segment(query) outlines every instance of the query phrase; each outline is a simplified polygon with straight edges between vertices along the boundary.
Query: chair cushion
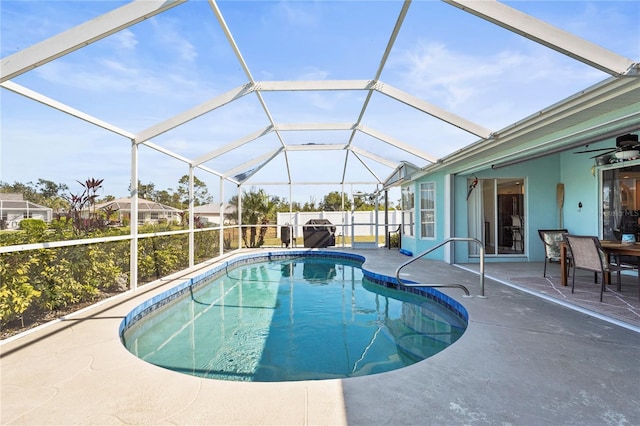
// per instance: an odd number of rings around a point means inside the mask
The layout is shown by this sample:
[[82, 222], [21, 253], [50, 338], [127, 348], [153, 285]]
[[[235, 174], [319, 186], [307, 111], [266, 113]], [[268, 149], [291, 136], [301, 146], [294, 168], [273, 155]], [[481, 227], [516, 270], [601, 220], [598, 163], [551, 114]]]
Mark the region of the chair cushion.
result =
[[608, 271], [612, 268], [609, 267], [612, 266], [610, 262], [609, 263], [609, 258], [607, 254], [607, 253], [600, 249], [599, 251], [602, 262], [603, 267], [604, 271]]
[[545, 245], [546, 254], [548, 258], [560, 258], [560, 244], [563, 240], [563, 232], [546, 232], [543, 234]]

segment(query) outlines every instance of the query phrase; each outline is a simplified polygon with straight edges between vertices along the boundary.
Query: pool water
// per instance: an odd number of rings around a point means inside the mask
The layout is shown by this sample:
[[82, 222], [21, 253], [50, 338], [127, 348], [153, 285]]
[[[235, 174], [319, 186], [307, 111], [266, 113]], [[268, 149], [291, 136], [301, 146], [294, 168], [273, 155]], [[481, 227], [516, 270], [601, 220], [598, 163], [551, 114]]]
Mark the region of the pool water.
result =
[[145, 361], [175, 371], [201, 377], [227, 380], [268, 382], [341, 378], [380, 373], [404, 367], [429, 357], [455, 342], [465, 330], [466, 322], [444, 307], [422, 296], [388, 288], [364, 278], [359, 262], [343, 259], [319, 257], [298, 257], [244, 264], [188, 292], [186, 296], [142, 318], [124, 332], [123, 341], [128, 350]]

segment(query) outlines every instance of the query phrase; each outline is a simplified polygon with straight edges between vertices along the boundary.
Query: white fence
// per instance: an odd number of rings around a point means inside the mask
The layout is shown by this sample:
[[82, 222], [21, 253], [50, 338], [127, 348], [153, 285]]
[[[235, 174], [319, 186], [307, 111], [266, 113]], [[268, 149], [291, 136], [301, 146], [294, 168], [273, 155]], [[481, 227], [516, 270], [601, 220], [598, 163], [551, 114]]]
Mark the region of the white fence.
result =
[[[277, 213], [277, 236], [280, 237], [281, 226], [288, 225], [293, 226], [293, 238], [303, 236], [303, 227], [310, 219], [328, 219], [336, 228], [336, 235], [342, 235], [346, 237], [357, 236], [370, 236], [375, 235], [376, 215], [376, 211], [362, 211], [348, 212], [332, 211], [328, 212], [323, 211], [309, 212]], [[388, 210], [388, 219], [389, 231], [396, 229], [401, 222], [401, 212], [394, 210]], [[385, 211], [378, 211], [378, 234], [384, 237]]]

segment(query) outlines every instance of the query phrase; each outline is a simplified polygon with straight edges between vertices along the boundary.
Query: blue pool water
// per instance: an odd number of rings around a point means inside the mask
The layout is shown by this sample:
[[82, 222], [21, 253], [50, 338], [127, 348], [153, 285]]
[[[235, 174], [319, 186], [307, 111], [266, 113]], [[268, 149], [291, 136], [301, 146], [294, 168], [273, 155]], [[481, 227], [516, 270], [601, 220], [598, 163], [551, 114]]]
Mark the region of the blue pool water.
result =
[[245, 264], [224, 270], [210, 282], [185, 289], [184, 295], [144, 316], [123, 330], [122, 339], [129, 351], [147, 362], [175, 371], [202, 377], [229, 380], [266, 382], [340, 378], [380, 373], [404, 367], [429, 357], [455, 342], [466, 329], [466, 321], [446, 307], [422, 296], [388, 288], [365, 278], [359, 261], [315, 256], [277, 259]]

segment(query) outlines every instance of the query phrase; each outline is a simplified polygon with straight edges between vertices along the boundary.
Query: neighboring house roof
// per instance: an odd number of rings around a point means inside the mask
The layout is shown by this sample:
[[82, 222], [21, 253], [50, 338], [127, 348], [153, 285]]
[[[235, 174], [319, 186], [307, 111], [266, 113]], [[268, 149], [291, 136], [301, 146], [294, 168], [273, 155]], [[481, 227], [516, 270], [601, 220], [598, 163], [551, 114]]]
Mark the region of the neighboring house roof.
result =
[[[194, 214], [209, 215], [220, 215], [220, 204], [216, 203], [209, 203], [211, 204], [206, 204], [194, 207]], [[227, 205], [225, 207], [225, 214], [233, 214], [236, 210], [235, 206]]]
[[[140, 198], [138, 200], [138, 212], [173, 212], [178, 213], [182, 211], [182, 210], [156, 202]], [[108, 202], [97, 204], [95, 207], [103, 210], [109, 208], [114, 210], [131, 211], [131, 198], [120, 198]]]
[[15, 211], [28, 211], [26, 210], [35, 211], [37, 210], [42, 211], [52, 211], [53, 209], [28, 201], [23, 199], [23, 194], [4, 193], [0, 193], [0, 210]]

